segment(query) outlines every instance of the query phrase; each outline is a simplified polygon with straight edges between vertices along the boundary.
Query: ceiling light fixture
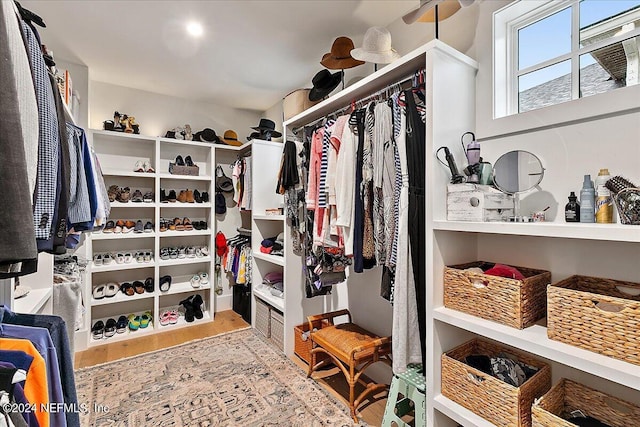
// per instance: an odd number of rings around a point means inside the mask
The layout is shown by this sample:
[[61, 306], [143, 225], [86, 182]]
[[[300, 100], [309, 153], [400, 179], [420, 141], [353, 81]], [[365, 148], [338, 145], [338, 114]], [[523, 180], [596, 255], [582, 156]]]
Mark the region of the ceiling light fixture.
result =
[[200, 23], [192, 21], [187, 24], [186, 29], [189, 35], [190, 35], [197, 38], [202, 36], [204, 32], [203, 26]]

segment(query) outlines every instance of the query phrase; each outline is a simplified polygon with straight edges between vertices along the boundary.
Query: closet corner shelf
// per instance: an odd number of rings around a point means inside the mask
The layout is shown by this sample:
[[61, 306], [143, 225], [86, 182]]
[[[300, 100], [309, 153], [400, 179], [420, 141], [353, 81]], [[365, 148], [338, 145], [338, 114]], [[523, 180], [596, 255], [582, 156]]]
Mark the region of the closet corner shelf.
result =
[[209, 208], [209, 210], [212, 206], [211, 203], [183, 203], [177, 202], [173, 203], [169, 202], [165, 203], [164, 202], [159, 204], [160, 208]]
[[565, 238], [640, 243], [640, 227], [621, 224], [592, 224], [544, 222], [538, 223], [479, 222], [478, 222], [435, 220], [432, 225], [435, 230], [453, 231], [528, 236]]
[[277, 265], [283, 266], [285, 265], [285, 261], [284, 257], [271, 255], [262, 253], [263, 252], [258, 252], [254, 251], [253, 253], [253, 257], [257, 259], [263, 260]]
[[[180, 328], [192, 326], [200, 324], [211, 320], [211, 316], [209, 310], [203, 310], [203, 319], [196, 319], [192, 322], [186, 322], [184, 316], [179, 316], [178, 322], [175, 324], [163, 325], [159, 325], [157, 329], [158, 332], [171, 331]], [[161, 306], [159, 313], [161, 313], [165, 310], [172, 307], [161, 308]]]
[[547, 335], [547, 328], [538, 324], [522, 330], [512, 328], [507, 326], [443, 307], [439, 307], [433, 310], [433, 317], [440, 321], [471, 332], [503, 343], [591, 374], [626, 386], [636, 390], [640, 390], [640, 367], [629, 363], [549, 339]]
[[203, 285], [197, 288], [192, 287], [190, 281], [191, 276], [177, 276], [179, 277], [174, 277], [170, 288], [167, 292], [159, 292], [160, 297], [181, 293], [194, 292], [211, 289], [211, 281], [209, 284]]
[[136, 233], [132, 232], [126, 233], [104, 233], [92, 233], [91, 236], [92, 240], [111, 240], [126, 239], [149, 238], [154, 238], [156, 234], [155, 232], [147, 233]]
[[125, 203], [119, 202], [115, 201], [117, 202], [110, 202], [110, 207], [113, 208], [155, 208], [158, 204], [154, 202], [129, 202]]
[[441, 394], [434, 397], [434, 408], [443, 414], [465, 427], [495, 427], [495, 425], [480, 417], [471, 411], [452, 401]]
[[254, 286], [253, 292], [255, 296], [263, 301], [279, 310], [284, 313], [285, 310], [284, 305], [284, 299], [275, 296], [270, 294], [268, 290], [262, 285]]
[[177, 237], [198, 236], [205, 236], [211, 234], [211, 229], [201, 230], [194, 230], [192, 231], [174, 231], [170, 230], [162, 232], [158, 232], [160, 237]]
[[98, 299], [91, 298], [91, 306], [107, 305], [114, 303], [122, 303], [144, 299], [149, 298], [153, 298], [155, 293], [151, 293], [145, 292], [141, 294], [136, 294], [129, 296], [119, 291], [115, 296], [110, 298], [106, 297]]
[[93, 129], [89, 131], [94, 135], [98, 135], [102, 137], [115, 138], [126, 138], [135, 140], [141, 142], [150, 142], [155, 143], [157, 137], [141, 135], [133, 134], [129, 134], [122, 132], [107, 131], [103, 130]]
[[169, 266], [189, 264], [204, 263], [211, 262], [211, 257], [203, 257], [199, 258], [183, 258], [164, 260], [159, 261], [159, 267]]
[[139, 262], [124, 263], [120, 263], [112, 262], [107, 265], [96, 266], [92, 264], [91, 267], [91, 272], [96, 273], [112, 271], [129, 270], [141, 269], [146, 268], [153, 268], [155, 264], [154, 259], [153, 261], [138, 263]]
[[168, 143], [173, 144], [193, 146], [196, 147], [210, 148], [214, 145], [211, 143], [206, 143], [198, 141], [194, 141], [180, 140], [169, 138], [158, 138], [161, 143]]
[[13, 311], [17, 313], [28, 314], [35, 314], [43, 307], [52, 296], [52, 287], [40, 289], [32, 289], [26, 296], [14, 300], [14, 304]]
[[242, 145], [243, 146], [233, 146], [222, 144], [214, 144], [213, 147], [217, 150], [223, 151], [238, 152], [242, 152], [250, 148], [251, 147], [254, 140], [250, 140]]
[[[131, 170], [119, 169], [104, 169], [102, 172], [104, 177], [105, 176], [127, 177], [146, 178], [152, 178], [152, 179], [156, 177], [156, 173], [136, 172]], [[133, 203], [129, 202], [127, 203]]]
[[210, 176], [200, 176], [182, 175], [178, 175], [166, 173], [162, 173], [158, 176], [163, 179], [188, 180], [195, 181], [211, 181], [212, 177]]
[[258, 214], [254, 214], [252, 218], [257, 220], [278, 221], [282, 221], [285, 219], [285, 215], [272, 215]]

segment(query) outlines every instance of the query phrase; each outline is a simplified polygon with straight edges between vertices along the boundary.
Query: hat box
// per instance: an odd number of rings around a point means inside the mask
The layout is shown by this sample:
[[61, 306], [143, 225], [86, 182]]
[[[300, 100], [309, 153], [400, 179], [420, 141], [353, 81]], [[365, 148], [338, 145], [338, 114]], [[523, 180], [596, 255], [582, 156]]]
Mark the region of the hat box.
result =
[[285, 96], [283, 103], [284, 120], [287, 120], [315, 105], [321, 101], [309, 101], [309, 95], [310, 89], [298, 89]]

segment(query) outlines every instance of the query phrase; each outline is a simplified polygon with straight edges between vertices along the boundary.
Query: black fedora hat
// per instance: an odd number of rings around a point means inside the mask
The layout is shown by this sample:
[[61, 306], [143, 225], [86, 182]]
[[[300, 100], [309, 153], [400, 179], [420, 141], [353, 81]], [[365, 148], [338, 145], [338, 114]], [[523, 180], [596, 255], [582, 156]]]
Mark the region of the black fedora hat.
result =
[[220, 143], [220, 139], [219, 138], [214, 130], [209, 128], [206, 128], [199, 132], [196, 132], [193, 136], [193, 141], [207, 142]]
[[259, 131], [263, 135], [270, 131], [271, 136], [276, 138], [282, 136], [281, 132], [275, 131], [275, 123], [271, 120], [265, 118], [261, 118], [258, 126], [256, 127], [252, 127], [252, 129]]
[[323, 69], [312, 78], [313, 87], [309, 93], [309, 101], [317, 101], [323, 98], [333, 91], [338, 86], [342, 80], [343, 74], [343, 70], [332, 74], [327, 70]]

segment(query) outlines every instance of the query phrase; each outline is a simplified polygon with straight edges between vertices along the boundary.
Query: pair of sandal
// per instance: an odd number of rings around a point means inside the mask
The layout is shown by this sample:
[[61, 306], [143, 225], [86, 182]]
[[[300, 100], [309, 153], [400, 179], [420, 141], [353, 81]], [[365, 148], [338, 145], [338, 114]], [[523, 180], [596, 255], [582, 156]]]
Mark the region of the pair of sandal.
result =
[[185, 321], [189, 323], [194, 322], [195, 319], [203, 319], [203, 312], [201, 308], [204, 301], [200, 295], [196, 294], [197, 295], [193, 295], [182, 301], [179, 304], [183, 306], [185, 310]]
[[192, 160], [191, 156], [187, 156], [183, 159], [182, 155], [178, 155], [175, 160], [175, 164], [178, 166], [195, 166], [194, 162]]
[[106, 297], [111, 298], [115, 296], [120, 288], [119, 284], [114, 282], [110, 282], [106, 284], [99, 285], [93, 288], [92, 293], [93, 299], [98, 300]]
[[134, 172], [138, 172], [155, 173], [155, 169], [151, 166], [150, 162], [147, 161], [137, 160], [134, 167]]
[[150, 325], [152, 319], [152, 315], [150, 311], [146, 311], [141, 315], [131, 314], [127, 317], [129, 322], [128, 325], [130, 330], [133, 331], [146, 328]]
[[150, 276], [143, 282], [138, 280], [131, 282], [124, 282], [120, 287], [121, 292], [128, 296], [132, 296], [136, 294], [143, 294], [145, 291], [149, 293], [153, 293], [155, 288], [154, 280]]
[[107, 191], [109, 200], [111, 202], [117, 201], [123, 203], [129, 202], [131, 195], [131, 191], [129, 187], [125, 187], [121, 189], [118, 185], [111, 185]]
[[177, 310], [173, 309], [170, 309], [163, 311], [160, 316], [160, 325], [165, 326], [177, 323], [179, 318], [179, 314]]

